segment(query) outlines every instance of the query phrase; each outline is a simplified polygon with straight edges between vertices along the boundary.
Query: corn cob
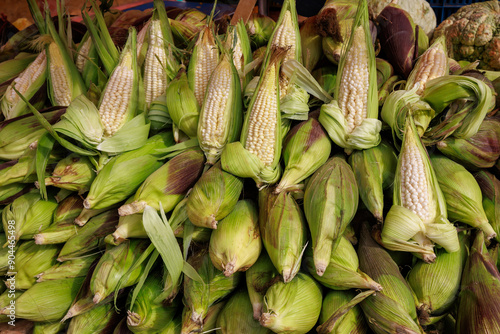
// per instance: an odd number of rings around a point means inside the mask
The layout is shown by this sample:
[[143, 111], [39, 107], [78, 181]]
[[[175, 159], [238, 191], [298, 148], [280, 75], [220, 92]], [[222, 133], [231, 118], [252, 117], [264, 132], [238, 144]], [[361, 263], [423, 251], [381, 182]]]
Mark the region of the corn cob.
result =
[[382, 242], [387, 249], [394, 250], [415, 252], [417, 256], [421, 257], [427, 262], [431, 262], [436, 258], [433, 249], [433, 242], [439, 244], [449, 252], [459, 251], [459, 244], [456, 229], [447, 219], [446, 202], [431, 164], [426, 150], [418, 135], [413, 119], [410, 115], [406, 120], [405, 131], [402, 147], [399, 157], [393, 188], [393, 204], [386, 217], [381, 236]]
[[281, 120], [279, 104], [279, 94], [278, 87], [280, 63], [285, 54], [285, 49], [274, 49], [272, 54], [260, 77], [258, 85], [250, 103], [243, 126], [240, 141], [228, 144], [222, 153], [221, 160], [223, 169], [235, 175], [242, 177], [252, 177], [256, 182], [259, 188], [267, 184], [277, 182], [280, 175], [279, 163], [281, 152]]
[[70, 320], [67, 332], [69, 334], [82, 334], [101, 333], [115, 327], [120, 320], [120, 315], [116, 311], [112, 303], [105, 303], [97, 306], [89, 311], [74, 317]]
[[331, 253], [335, 251], [336, 246], [345, 230], [347, 226], [353, 218], [357, 210], [359, 198], [358, 189], [354, 173], [343, 157], [334, 157], [329, 160], [315, 172], [307, 184], [304, 195], [304, 211], [309, 228], [311, 232], [312, 246], [314, 254], [314, 262], [318, 276], [321, 276], [330, 262]]
[[315, 282], [313, 278], [303, 273], [298, 273], [296, 277], [288, 283], [278, 282], [271, 286], [266, 293], [265, 299], [266, 303], [261, 316], [259, 320], [261, 325], [272, 330], [274, 333], [284, 333], [291, 328], [297, 333], [307, 333], [313, 328], [317, 321], [321, 312], [322, 294], [320, 286]]
[[45, 81], [47, 73], [47, 59], [45, 51], [41, 51], [33, 62], [21, 73], [17, 76], [7, 88], [1, 100], [1, 108], [5, 119], [10, 119], [29, 113], [26, 105], [13, 88], [14, 88], [27, 99], [30, 100], [43, 85]]
[[209, 164], [213, 164], [219, 159], [220, 155], [226, 144], [237, 140], [240, 133], [242, 122], [242, 110], [241, 87], [238, 74], [229, 56], [225, 55], [214, 70], [207, 87], [207, 92], [200, 111], [197, 134], [199, 139], [200, 146], [205, 153]]
[[351, 35], [345, 51], [342, 55], [338, 69], [337, 83], [334, 95], [335, 100], [322, 106], [319, 119], [329, 134], [331, 139], [338, 145], [348, 150], [357, 149], [365, 149], [378, 145], [380, 138], [381, 123], [377, 120], [378, 116], [378, 94], [376, 86], [377, 78], [375, 56], [368, 21], [368, 11], [366, 1], [359, 1], [357, 13], [353, 23]]
[[242, 272], [237, 272], [232, 275], [227, 277], [220, 271], [214, 267], [206, 250], [203, 249], [188, 258], [188, 261], [199, 274], [203, 281], [199, 282], [194, 280], [187, 276], [184, 279], [184, 296], [185, 304], [189, 311], [190, 315], [190, 320], [195, 324], [199, 326], [203, 326], [204, 320], [208, 313], [210, 306], [226, 296], [235, 289], [242, 276]]
[[[368, 327], [362, 311], [359, 305], [356, 305], [336, 321], [331, 331], [328, 331], [317, 328], [318, 334], [335, 333], [367, 334], [368, 330]], [[331, 316], [341, 308], [352, 300], [355, 295], [352, 291], [338, 291], [330, 290], [325, 294], [319, 319], [319, 323], [323, 324], [328, 321]]]
[[202, 175], [194, 185], [187, 198], [185, 210], [190, 221], [195, 225], [199, 227], [205, 227], [213, 229], [217, 228], [218, 221], [225, 218], [234, 208], [240, 196], [243, 189], [243, 180], [221, 169], [220, 163], [216, 163], [215, 165], [202, 174]]
[[247, 291], [241, 289], [231, 296], [217, 318], [216, 326], [222, 334], [236, 333], [236, 332], [244, 334], [267, 334], [272, 333], [270, 330], [263, 327], [252, 316], [252, 305]]
[[301, 122], [291, 129], [287, 135], [283, 143], [284, 148], [283, 153], [283, 158], [285, 165], [284, 171], [280, 181], [275, 190], [278, 193], [294, 187], [311, 175], [326, 162], [330, 154], [331, 148], [331, 144], [330, 140], [318, 121], [311, 117], [309, 120]]
[[418, 323], [415, 301], [410, 288], [401, 274], [397, 265], [386, 251], [372, 239], [367, 222], [362, 225], [358, 254], [360, 262], [360, 269], [382, 285], [383, 290], [372, 295], [361, 302], [360, 305], [371, 329], [377, 334], [398, 332], [412, 334], [418, 333], [423, 334], [424, 332]]
[[[103, 168], [94, 180], [84, 202], [85, 209], [103, 209], [115, 204], [125, 199], [133, 193], [149, 175], [162, 166], [162, 163], [158, 159], [161, 150], [173, 144], [172, 133], [162, 133], [149, 138], [144, 146], [135, 150], [123, 153], [111, 159]], [[125, 179], [121, 176], [126, 174], [129, 176]]]
[[258, 209], [252, 201], [248, 200], [242, 200], [237, 203], [231, 213], [222, 220], [216, 230], [212, 232], [210, 240], [209, 254], [213, 264], [217, 269], [223, 271], [225, 276], [229, 276], [238, 271], [245, 271], [257, 261], [262, 248], [262, 244], [259, 231], [258, 220]]
[[146, 108], [148, 108], [153, 100], [164, 93], [167, 85], [167, 75], [165, 69], [167, 65], [167, 56], [164, 44], [160, 20], [152, 20], [149, 24], [149, 39], [148, 50], [145, 58], [144, 71], [144, 79]]
[[456, 329], [464, 333], [496, 333], [500, 328], [500, 314], [499, 310], [500, 302], [500, 274], [486, 247], [484, 237], [482, 231], [478, 231], [473, 242], [463, 273], [461, 283], [461, 288], [457, 313], [457, 320]]
[[225, 44], [227, 49], [231, 50], [232, 54], [233, 63], [239, 76], [241, 89], [243, 91], [253, 76], [253, 70], [247, 70], [253, 60], [252, 55], [252, 50], [248, 33], [248, 32], [242, 19], [234, 26], [229, 26]]
[[[223, 301], [216, 303], [209, 307], [207, 313], [203, 319], [201, 324], [192, 320], [192, 311], [188, 307], [184, 307], [182, 314], [182, 325], [180, 333], [183, 334], [188, 334], [201, 331], [207, 331], [215, 329], [217, 319], [220, 313], [224, 307], [227, 301]], [[179, 333], [177, 328], [175, 334]]]
[[208, 84], [211, 76], [216, 67], [219, 62], [219, 51], [212, 28], [208, 25], [200, 31], [192, 53], [188, 68], [188, 77], [189, 85], [195, 96], [198, 105], [202, 106], [207, 89]]
[[477, 182], [471, 173], [466, 170], [463, 166], [443, 156], [437, 155], [431, 155], [431, 162], [435, 171], [436, 177], [445, 199], [448, 216], [450, 220], [455, 220], [483, 230], [486, 240], [496, 237], [496, 233], [490, 224], [487, 217], [482, 204], [483, 202], [481, 190]]
[[138, 90], [138, 76], [136, 51], [136, 30], [132, 27], [129, 31], [129, 37], [120, 57], [120, 61], [111, 74], [107, 84], [102, 94], [99, 104], [99, 112], [104, 128], [104, 132], [105, 136], [111, 136], [117, 132], [124, 124], [135, 116], [137, 112], [139, 95]]
[[51, 280], [80, 277], [85, 277], [87, 274], [91, 265], [100, 256], [97, 254], [92, 254], [92, 255], [80, 258], [76, 258], [71, 260], [60, 263], [55, 264], [51, 267], [36, 275], [36, 282], [41, 282]]
[[330, 260], [321, 276], [317, 274], [317, 270], [314, 263], [313, 251], [311, 247], [307, 247], [304, 257], [304, 264], [310, 274], [320, 283], [328, 288], [336, 290], [359, 289], [370, 289], [378, 291], [382, 290], [382, 286], [360, 270], [358, 257], [354, 248], [350, 242], [344, 237], [340, 237], [338, 245], [331, 254]]
[[[75, 297], [83, 281], [83, 277], [72, 278], [49, 281], [37, 283], [21, 295], [16, 301], [15, 307], [16, 313], [16, 317], [33, 321], [55, 322], [60, 320], [64, 315]], [[0, 314], [9, 314], [9, 308], [0, 309]]]
[[17, 289], [26, 290], [33, 286], [35, 284], [36, 280], [35, 276], [50, 268], [57, 262], [56, 257], [60, 249], [60, 245], [37, 245], [32, 241], [28, 241], [21, 243], [16, 253], [15, 267], [17, 272], [15, 276], [15, 285]]
[[[36, 54], [20, 51], [13, 58], [5, 60], [0, 60], [0, 80], [1, 86], [0, 91], [0, 95], [4, 95], [6, 88], [6, 84], [15, 79], [33, 63], [39, 54]], [[1, 49], [4, 50], [4, 48]]]
[[[138, 257], [145, 251], [149, 244], [149, 240], [132, 240], [106, 250], [100, 259], [92, 276], [90, 284], [90, 288], [93, 294], [93, 302], [97, 304], [111, 294], [116, 288], [123, 275], [130, 269]], [[122, 283], [122, 288], [133, 285], [138, 282], [146, 264], [144, 262], [135, 268], [129, 275], [127, 280]]]
[[445, 38], [442, 37], [435, 40], [431, 46], [420, 56], [409, 76], [405, 88], [407, 91], [417, 87], [416, 94], [421, 95], [425, 88], [427, 82], [435, 78], [442, 76], [447, 75], [449, 71], [448, 66], [448, 58], [446, 52]]
[[282, 276], [285, 283], [290, 282], [295, 276], [299, 270], [302, 259], [302, 255], [306, 242], [307, 235], [305, 218], [302, 210], [293, 198], [290, 193], [286, 193], [274, 194], [269, 187], [259, 192], [259, 223], [262, 240], [268, 254], [275, 267]]

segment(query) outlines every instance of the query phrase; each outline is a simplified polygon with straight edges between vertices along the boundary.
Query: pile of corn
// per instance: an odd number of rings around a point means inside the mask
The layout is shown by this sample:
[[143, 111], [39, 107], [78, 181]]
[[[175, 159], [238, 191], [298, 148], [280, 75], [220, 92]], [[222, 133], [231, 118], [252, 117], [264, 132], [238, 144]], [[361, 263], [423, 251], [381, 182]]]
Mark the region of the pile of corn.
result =
[[[444, 39], [417, 38], [419, 28], [393, 3], [371, 22], [366, 1], [328, 1], [320, 15], [299, 24], [294, 0], [285, 0], [278, 21], [256, 16], [226, 27], [200, 11], [168, 12], [162, 1], [156, 0], [149, 20], [128, 28], [124, 45], [116, 46], [110, 16], [92, 1], [81, 12], [87, 31], [79, 43], [73, 42], [71, 24], [61, 1], [55, 21], [37, 7], [35, 0], [28, 0], [38, 30], [17, 56], [1, 63], [0, 106], [4, 119], [0, 124], [0, 205], [2, 226], [0, 256], [0, 319], [6, 327], [28, 321], [34, 333], [230, 333], [500, 333], [500, 284], [498, 243], [500, 236], [500, 120], [494, 113], [500, 73], [474, 70], [477, 64], [459, 63], [447, 57]], [[410, 24], [409, 37], [399, 50], [383, 49], [384, 54], [404, 50], [404, 61], [413, 56], [408, 74], [379, 55], [379, 46], [389, 44], [372, 26], [389, 14], [402, 16]], [[13, 40], [1, 49], [22, 47]]]

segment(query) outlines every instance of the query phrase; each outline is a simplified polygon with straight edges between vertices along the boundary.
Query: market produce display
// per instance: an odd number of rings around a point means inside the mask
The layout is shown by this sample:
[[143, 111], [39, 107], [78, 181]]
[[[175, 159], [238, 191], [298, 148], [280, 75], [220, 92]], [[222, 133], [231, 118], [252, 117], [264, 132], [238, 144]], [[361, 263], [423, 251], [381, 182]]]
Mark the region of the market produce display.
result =
[[22, 333], [268, 333], [458, 333], [500, 333], [500, 117], [500, 2], [496, 0], [466, 5], [436, 27], [434, 16], [422, 10], [428, 3], [355, 0], [328, 0], [316, 17], [298, 17], [294, 0], [285, 0], [276, 19], [253, 14], [247, 22], [230, 23], [231, 16], [207, 15], [197, 10], [172, 8], [157, 0], [151, 10], [126, 14], [90, 0], [82, 10], [82, 22], [72, 21], [60, 0], [56, 15], [28, 0], [35, 24], [19, 32], [0, 47], [0, 244], [0, 331], [23, 328]]

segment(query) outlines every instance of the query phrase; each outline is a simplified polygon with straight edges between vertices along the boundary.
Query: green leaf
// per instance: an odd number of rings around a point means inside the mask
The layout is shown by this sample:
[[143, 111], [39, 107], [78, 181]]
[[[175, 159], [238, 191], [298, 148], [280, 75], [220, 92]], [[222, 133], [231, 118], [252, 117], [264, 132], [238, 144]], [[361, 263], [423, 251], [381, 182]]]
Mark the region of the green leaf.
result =
[[45, 173], [49, 158], [55, 142], [55, 139], [47, 132], [42, 135], [38, 141], [36, 153], [36, 170], [37, 178], [41, 195], [44, 200], [48, 199], [46, 187], [45, 182]]
[[183, 268], [182, 270], [184, 274], [190, 278], [191, 279], [199, 283], [205, 284], [204, 280], [203, 279], [199, 274], [188, 262], [184, 261]]
[[[157, 259], [159, 255], [158, 251], [155, 249], [152, 254], [147, 263], [146, 267], [133, 291], [129, 309], [132, 309], [136, 298], [142, 288], [142, 287], [148, 276], [150, 271]], [[151, 245], [149, 245], [153, 247], [155, 246]]]

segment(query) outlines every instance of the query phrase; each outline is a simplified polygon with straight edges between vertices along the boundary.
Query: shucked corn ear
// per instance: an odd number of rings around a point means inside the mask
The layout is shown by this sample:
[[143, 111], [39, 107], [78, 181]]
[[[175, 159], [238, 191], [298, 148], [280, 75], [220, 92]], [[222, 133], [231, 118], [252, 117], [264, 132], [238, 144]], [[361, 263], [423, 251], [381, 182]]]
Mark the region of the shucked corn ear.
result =
[[425, 88], [427, 81], [431, 80], [440, 76], [447, 75], [449, 71], [448, 66], [448, 60], [446, 48], [446, 42], [444, 36], [436, 39], [432, 45], [419, 57], [410, 74], [407, 80], [405, 88], [407, 91], [417, 87], [416, 94], [421, 95]]
[[242, 122], [242, 106], [241, 87], [238, 74], [229, 55], [224, 55], [213, 72], [207, 87], [207, 92], [200, 111], [197, 134], [200, 147], [202, 148], [209, 164], [213, 164], [219, 159], [220, 155], [226, 144], [237, 140], [240, 133]]
[[327, 267], [330, 261], [330, 257], [345, 230], [347, 226], [353, 218], [358, 208], [359, 194], [355, 176], [351, 168], [343, 157], [333, 157], [317, 170], [308, 181], [306, 187], [304, 195], [304, 211], [311, 233], [312, 245], [314, 256], [314, 262], [317, 274], [321, 276]]
[[420, 324], [424, 326], [434, 323], [445, 315], [453, 305], [457, 298], [460, 287], [460, 282], [467, 255], [467, 247], [465, 235], [463, 233], [459, 236], [460, 240], [460, 251], [448, 253], [444, 249], [440, 249], [436, 252], [437, 257], [434, 263], [429, 264], [419, 260], [412, 268], [407, 277], [407, 280], [418, 301], [417, 306]]
[[186, 201], [186, 212], [189, 219], [196, 226], [216, 229], [219, 221], [227, 216], [234, 208], [238, 200], [243, 189], [243, 180], [221, 169], [220, 163], [217, 163], [202, 174], [198, 181], [194, 185]]
[[435, 258], [433, 247], [435, 242], [450, 252], [458, 251], [460, 247], [456, 229], [447, 219], [446, 202], [440, 187], [426, 150], [419, 137], [412, 118], [410, 114], [405, 123], [404, 136], [401, 151], [398, 158], [398, 163], [393, 188], [393, 204], [385, 219], [381, 236], [382, 242], [387, 249], [413, 252], [427, 262], [432, 262]]
[[374, 241], [370, 235], [369, 227], [367, 223], [363, 223], [361, 230], [361, 235], [358, 250], [358, 254], [360, 262], [360, 269], [371, 277], [381, 285], [383, 290], [374, 294], [363, 300], [360, 304], [370, 327], [376, 334], [389, 333], [404, 333], [413, 334], [417, 333], [422, 334], [424, 333], [418, 323], [415, 301], [410, 288], [400, 272], [398, 266], [387, 252], [378, 244]]
[[322, 275], [318, 275], [314, 262], [312, 247], [308, 246], [304, 255], [304, 261], [305, 267], [314, 278], [320, 283], [328, 288], [336, 290], [359, 289], [370, 289], [378, 291], [382, 290], [382, 286], [376, 282], [360, 270], [358, 256], [352, 244], [345, 237], [341, 237], [335, 250], [331, 254], [330, 260], [327, 264], [326, 268]]
[[[114, 157], [106, 164], [93, 181], [84, 203], [85, 209], [100, 209], [105, 208], [124, 200], [134, 192], [149, 175], [162, 166], [162, 162], [158, 160], [161, 155], [161, 150], [173, 145], [173, 140], [172, 133], [165, 132], [149, 138], [144, 146], [135, 150], [123, 153]], [[127, 175], [126, 179], [122, 175]]]
[[395, 150], [392, 145], [385, 141], [381, 141], [379, 145], [368, 149], [354, 152], [349, 156], [349, 163], [356, 177], [360, 197], [363, 203], [379, 222], [383, 222], [384, 196], [384, 190], [392, 185], [397, 163], [397, 155]]
[[367, 2], [361, 0], [358, 5], [357, 13], [353, 23], [351, 35], [341, 58], [338, 69], [336, 87], [333, 101], [322, 106], [319, 118], [320, 122], [325, 128], [334, 142], [348, 151], [354, 149], [365, 149], [378, 145], [380, 138], [381, 123], [378, 119], [378, 100], [376, 63], [369, 25]]
[[471, 248], [463, 273], [461, 283], [461, 288], [457, 313], [457, 323], [456, 328], [465, 333], [497, 333], [500, 329], [500, 274], [486, 247], [484, 237], [482, 231], [478, 231]]
[[[93, 300], [95, 305], [114, 292], [119, 282], [149, 245], [149, 240], [136, 240], [138, 239], [125, 242], [117, 246], [111, 247], [106, 250], [100, 259], [92, 275], [90, 286], [93, 296]], [[132, 271], [126, 281], [123, 281], [122, 288], [130, 286], [137, 283], [147, 263], [143, 262]]]
[[139, 75], [137, 66], [136, 43], [136, 30], [132, 26], [129, 30], [127, 42], [121, 53], [119, 61], [110, 76], [99, 101], [99, 112], [104, 128], [104, 132], [105, 136], [111, 136], [117, 132], [125, 123], [133, 118], [138, 111], [139, 89]]
[[431, 162], [435, 171], [437, 180], [445, 198], [447, 211], [449, 219], [453, 221], [457, 221], [483, 230], [485, 238], [489, 240], [496, 237], [496, 233], [490, 224], [487, 217], [482, 204], [483, 200], [481, 190], [473, 175], [461, 165], [444, 156], [438, 155], [431, 155]]
[[242, 276], [242, 272], [236, 272], [232, 275], [227, 277], [219, 270], [214, 267], [206, 250], [202, 249], [188, 258], [188, 263], [191, 264], [201, 277], [203, 281], [199, 282], [187, 276], [184, 279], [184, 296], [185, 304], [189, 310], [190, 314], [190, 320], [199, 326], [203, 325], [204, 319], [208, 312], [210, 306], [226, 296], [235, 289]]
[[268, 289], [265, 296], [266, 303], [261, 316], [259, 320], [262, 326], [270, 329], [276, 333], [286, 333], [293, 327], [293, 333], [307, 333], [313, 328], [317, 321], [321, 312], [322, 294], [319, 284], [315, 282], [313, 278], [304, 273], [299, 273], [289, 283], [277, 282]]
[[21, 73], [17, 76], [7, 88], [1, 100], [0, 106], [5, 119], [9, 119], [29, 113], [29, 111], [26, 105], [15, 91], [13, 88], [16, 88], [26, 99], [30, 100], [44, 84], [47, 76], [47, 60], [46, 53], [43, 49], [38, 55], [34, 61]]
[[219, 49], [214, 36], [213, 28], [211, 25], [207, 25], [200, 31], [189, 62], [188, 71], [188, 77], [189, 85], [195, 96], [198, 105], [202, 105], [210, 78], [217, 65], [219, 62]]
[[284, 171], [275, 191], [280, 192], [297, 185], [312, 174], [326, 162], [330, 154], [331, 148], [331, 143], [326, 133], [318, 121], [313, 118], [309, 118], [309, 120], [301, 122], [291, 129], [283, 143], [283, 158], [285, 165]]
[[277, 182], [281, 172], [279, 163], [281, 154], [281, 120], [279, 104], [279, 70], [281, 61], [286, 53], [286, 49], [274, 48], [269, 61], [263, 68], [258, 85], [247, 110], [239, 142], [227, 144], [221, 155], [222, 169], [241, 177], [250, 177], [255, 180], [259, 188], [265, 185]]
[[118, 209], [119, 215], [124, 216], [142, 212], [147, 205], [151, 206], [157, 210], [161, 209], [159, 208], [160, 202], [165, 212], [171, 211], [184, 197], [187, 192], [195, 183], [201, 174], [204, 166], [204, 156], [200, 149], [190, 149], [173, 158], [155, 171], [144, 181], [135, 194], [132, 202], [123, 205]]
[[246, 68], [253, 60], [251, 47], [247, 29], [242, 19], [234, 26], [230, 26], [228, 29], [225, 45], [228, 50], [231, 50], [233, 63], [240, 79], [241, 90], [243, 91], [247, 84], [253, 76], [253, 70], [248, 71]]
[[262, 247], [262, 243], [259, 230], [258, 219], [258, 210], [254, 203], [250, 200], [242, 200], [237, 203], [231, 213], [220, 222], [218, 228], [212, 232], [210, 240], [209, 252], [212, 262], [216, 268], [223, 271], [224, 275], [229, 276], [238, 271], [245, 271], [256, 262], [260, 254]]
[[277, 271], [281, 274], [285, 283], [290, 282], [299, 271], [307, 236], [306, 224], [303, 212], [290, 193], [283, 192], [278, 194], [273, 193], [272, 189], [266, 188], [259, 192], [259, 223], [262, 240], [266, 250]]

